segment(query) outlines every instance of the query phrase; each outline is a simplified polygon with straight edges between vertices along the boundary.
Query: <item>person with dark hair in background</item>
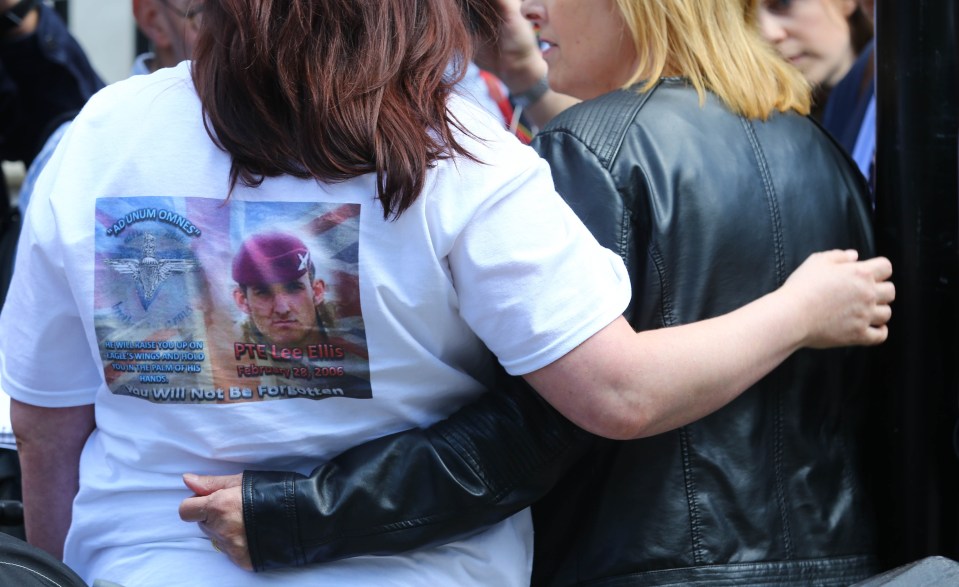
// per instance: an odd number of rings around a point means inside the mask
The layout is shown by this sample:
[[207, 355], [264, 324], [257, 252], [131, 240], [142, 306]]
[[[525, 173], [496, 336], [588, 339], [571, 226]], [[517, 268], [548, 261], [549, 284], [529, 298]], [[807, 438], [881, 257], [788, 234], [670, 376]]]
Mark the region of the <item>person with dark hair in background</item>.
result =
[[798, 69], [813, 88], [813, 116], [822, 119], [832, 89], [843, 80], [850, 71], [859, 56], [872, 51], [873, 23], [860, 0], [762, 0], [760, 4], [759, 20], [763, 36], [773, 45], [783, 58]]
[[[876, 64], [875, 41], [873, 38], [864, 48], [849, 71], [830, 93], [823, 114], [823, 126], [837, 139], [856, 162], [860, 170], [867, 179], [873, 192], [875, 191], [875, 172], [874, 165], [876, 146]], [[871, 22], [875, 23], [875, 15], [872, 1], [859, 0], [862, 10]]]
[[[27, 167], [34, 160], [49, 135], [64, 121], [72, 117], [103, 84], [80, 47], [54, 10], [39, 0], [0, 0], [0, 159], [7, 161], [22, 161]], [[12, 268], [14, 246], [19, 227], [19, 220], [10, 204], [6, 181], [0, 171], [0, 236], [3, 240], [0, 267], [0, 305], [2, 305]]]
[[873, 3], [861, 0], [764, 0], [761, 5], [760, 16], [761, 29], [765, 38], [775, 46], [782, 56], [799, 69], [814, 88], [813, 114], [855, 160], [860, 170], [872, 186], [874, 179], [873, 163], [875, 148], [875, 56]]
[[[400, 432], [352, 449], [317, 467], [309, 476], [246, 470], [242, 480], [242, 510], [229, 501], [238, 494], [236, 476], [200, 478], [205, 497], [192, 504], [226, 543], [235, 537], [242, 547], [226, 551], [234, 561], [260, 569], [325, 562], [370, 553], [388, 554], [464, 535], [534, 503], [534, 585], [770, 585], [849, 585], [876, 572], [874, 517], [865, 488], [863, 465], [866, 357], [858, 350], [800, 352], [721, 410], [678, 429], [623, 443], [598, 439], [578, 429], [518, 382], [502, 378], [493, 392], [428, 429]], [[557, 188], [600, 241], [625, 259], [634, 289], [627, 315], [635, 329], [662, 332], [721, 313], [770, 292], [809, 251], [830, 247], [857, 247], [868, 256], [874, 249], [866, 185], [842, 150], [809, 119], [809, 86], [759, 37], [755, 0], [608, 0], [587, 5], [573, 0], [524, 0], [522, 12], [540, 28], [551, 89], [584, 100], [555, 116], [532, 144], [549, 161]], [[279, 508], [273, 495], [291, 496]]]
[[0, 158], [7, 161], [22, 161], [29, 165], [49, 135], [65, 117], [79, 110], [90, 96], [104, 86], [82, 50], [54, 10], [39, 0], [0, 0], [0, 85], [2, 92], [0, 103]]
[[[80, 47], [54, 10], [39, 0], [0, 0], [0, 160], [23, 162], [27, 167], [34, 160], [48, 136], [64, 121], [72, 117], [103, 84]], [[12, 205], [7, 179], [0, 169], [0, 308], [5, 303], [7, 288], [12, 275], [21, 215], [16, 206]], [[9, 425], [9, 398], [0, 391], [0, 499], [16, 500], [20, 499], [20, 477], [12, 431]], [[23, 537], [23, 527], [18, 519], [0, 520], [1, 530]]]
[[[5, 159], [22, 159], [27, 167], [17, 198], [17, 209], [9, 208], [5, 181], [0, 209], [3, 218], [0, 229], [0, 307], [3, 302], [13, 269], [20, 218], [25, 214], [38, 178], [79, 110], [93, 94], [104, 86], [79, 46], [55, 11], [41, 1], [0, 2], [0, 8], [12, 5], [5, 20], [0, 20], [4, 39], [0, 41], [0, 79], [3, 128], [0, 143]], [[138, 25], [153, 45], [153, 51], [137, 57], [131, 74], [147, 74], [160, 68], [173, 66], [187, 58], [195, 41], [203, 6], [189, 0], [184, 11], [176, 3], [183, 0], [133, 0], [133, 9]], [[7, 480], [10, 490], [2, 493], [11, 498], [19, 498], [19, 470], [17, 466], [13, 433], [9, 423], [9, 397], [0, 389], [0, 444], [10, 451]], [[15, 532], [22, 536], [22, 525]]]
[[[524, 585], [529, 583], [532, 541], [530, 513], [524, 510], [448, 544], [435, 543], [402, 553], [251, 573], [226, 558], [245, 543], [223, 536], [213, 502], [229, 503], [231, 515], [242, 517], [240, 485], [208, 499], [193, 473], [227, 475], [249, 470], [294, 477], [348, 448], [398, 430], [428, 426], [484, 394], [497, 364], [523, 377], [562, 413], [592, 432], [620, 438], [646, 436], [679, 426], [717, 409], [801, 348], [882, 343], [895, 291], [888, 259], [856, 260], [857, 252], [833, 250], [811, 255], [758, 300], [703, 322], [636, 334], [622, 315], [631, 294], [623, 259], [600, 245], [556, 193], [547, 164], [483, 111], [453, 92], [473, 47], [457, 0], [424, 0], [414, 12], [405, 0], [206, 0], [194, 62], [111, 85], [88, 102], [40, 178], [21, 241], [11, 300], [0, 318], [0, 382], [10, 394], [24, 475], [26, 533], [31, 542], [61, 556], [87, 581], [102, 579], [129, 585]], [[368, 349], [366, 395], [337, 395], [338, 357], [322, 344], [315, 350], [327, 371], [269, 370], [271, 382], [239, 360], [274, 349], [234, 345], [234, 285], [227, 279], [233, 251], [266, 225], [294, 234], [311, 234], [324, 244], [323, 265], [339, 263], [351, 281], [366, 332], [351, 339]], [[289, 514], [301, 494], [282, 482], [259, 496]]]

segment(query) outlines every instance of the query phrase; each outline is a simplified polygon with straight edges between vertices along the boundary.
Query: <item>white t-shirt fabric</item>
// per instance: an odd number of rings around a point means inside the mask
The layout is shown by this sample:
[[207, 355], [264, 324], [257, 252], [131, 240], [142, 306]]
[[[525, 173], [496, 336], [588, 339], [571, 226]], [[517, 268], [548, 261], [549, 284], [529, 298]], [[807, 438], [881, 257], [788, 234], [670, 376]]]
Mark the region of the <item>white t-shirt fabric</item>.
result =
[[[87, 103], [39, 180], [19, 244], [17, 267], [0, 322], [0, 379], [3, 389], [19, 401], [48, 408], [95, 404], [97, 427], [85, 445], [64, 560], [89, 582], [101, 578], [129, 586], [160, 585], [527, 585], [530, 574], [532, 529], [527, 510], [465, 540], [400, 556], [360, 557], [328, 564], [255, 574], [240, 570], [214, 549], [195, 524], [180, 521], [177, 508], [190, 493], [181, 482], [182, 473], [231, 474], [247, 469], [294, 470], [307, 474], [315, 464], [365, 440], [437, 421], [483, 393], [497, 358], [512, 374], [525, 374], [554, 362], [619, 316], [629, 301], [628, 277], [620, 258], [600, 246], [554, 190], [547, 164], [478, 108], [458, 98], [450, 104], [455, 117], [479, 138], [459, 137], [481, 163], [462, 158], [438, 162], [429, 172], [423, 194], [396, 220], [384, 220], [371, 175], [331, 184], [288, 177], [268, 178], [257, 189], [239, 185], [227, 199], [230, 159], [207, 136], [187, 63], [109, 86]], [[282, 345], [251, 346], [240, 339], [239, 326], [247, 317], [236, 304], [230, 263], [247, 236], [270, 232], [293, 234], [307, 244], [339, 321], [328, 342], [307, 350], [311, 360], [291, 361]]]
[[10, 419], [10, 397], [0, 389], [0, 449], [17, 450], [16, 441]]

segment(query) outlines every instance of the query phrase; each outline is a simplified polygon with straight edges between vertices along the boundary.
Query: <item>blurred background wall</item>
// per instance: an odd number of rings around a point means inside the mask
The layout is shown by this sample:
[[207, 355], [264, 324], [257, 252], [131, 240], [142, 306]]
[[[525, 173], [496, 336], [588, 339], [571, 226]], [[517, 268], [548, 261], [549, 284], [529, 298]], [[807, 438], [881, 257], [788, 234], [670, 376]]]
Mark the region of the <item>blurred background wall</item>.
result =
[[135, 23], [132, 14], [132, 0], [53, 0], [52, 4], [66, 21], [70, 30], [77, 39], [90, 59], [94, 67], [107, 84], [127, 78], [137, 51], [138, 42]]

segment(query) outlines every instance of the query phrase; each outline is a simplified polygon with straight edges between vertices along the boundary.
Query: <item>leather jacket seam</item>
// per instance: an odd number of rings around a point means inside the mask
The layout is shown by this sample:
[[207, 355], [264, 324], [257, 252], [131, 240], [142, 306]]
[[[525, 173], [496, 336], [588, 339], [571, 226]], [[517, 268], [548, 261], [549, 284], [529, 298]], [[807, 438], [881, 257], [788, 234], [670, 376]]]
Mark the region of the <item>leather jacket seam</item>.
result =
[[[520, 480], [517, 479], [497, 490], [492, 485], [486, 472], [470, 451], [453, 435], [449, 435], [442, 431], [437, 431], [437, 434], [453, 447], [457, 453], [467, 462], [470, 468], [483, 483], [490, 492], [488, 503], [497, 503], [514, 490]], [[554, 448], [545, 459], [541, 459], [529, 470], [535, 473], [544, 469], [556, 456], [569, 450], [574, 443], [573, 439], [564, 440], [560, 446]], [[442, 514], [435, 514], [442, 517]]]
[[439, 436], [452, 446], [459, 455], [468, 463], [470, 468], [482, 481], [487, 490], [491, 491], [491, 501], [495, 502], [499, 500], [510, 491], [505, 488], [500, 492], [494, 492], [493, 488], [490, 483], [488, 476], [479, 463], [474, 457], [455, 437], [455, 435], [448, 435], [440, 431]]
[[[555, 133], [568, 135], [581, 144], [584, 149], [595, 157], [604, 171], [610, 174], [613, 163], [618, 159], [629, 128], [634, 124], [639, 113], [662, 82], [662, 80], [648, 92], [639, 92], [635, 86], [617, 91], [597, 100], [595, 104], [578, 104], [561, 113], [539, 133], [544, 136]], [[596, 131], [596, 120], [588, 117], [583, 121], [576, 117], [576, 112], [583, 108], [590, 107], [589, 114], [594, 114], [598, 107], [610, 103], [614, 105], [621, 101], [627, 101], [630, 107], [616, 124], [610, 123], [608, 111], [597, 117], [607, 123], [609, 127], [616, 130], [615, 140], [597, 144], [597, 135], [604, 134]], [[568, 116], [581, 123], [574, 126], [564, 125]], [[634, 93], [642, 97], [637, 103], [632, 103]]]
[[295, 478], [290, 477], [284, 483], [284, 509], [292, 527], [294, 536], [293, 545], [295, 559], [297, 566], [306, 564], [306, 558], [300, 538], [302, 534], [300, 530], [299, 517], [297, 514], [295, 482]]
[[258, 570], [263, 567], [261, 558], [258, 537], [258, 533], [252, 530], [257, 527], [256, 510], [253, 506], [254, 498], [252, 487], [252, 481], [249, 475], [244, 472], [241, 482], [242, 502], [244, 522], [246, 526], [246, 534], [248, 542], [248, 548], [254, 570]]
[[782, 226], [781, 215], [775, 190], [764, 153], [751, 122], [743, 117], [739, 117], [755, 157], [760, 177], [762, 182], [764, 195], [770, 215], [774, 253], [777, 286], [782, 285], [786, 279], [784, 245], [784, 235]]
[[[786, 278], [785, 265], [785, 249], [781, 215], [774, 186], [771, 179], [768, 164], [752, 123], [741, 116], [740, 120], [755, 156], [770, 217], [775, 260], [775, 266], [777, 286], [783, 284]], [[782, 409], [782, 397], [778, 385], [775, 400], [774, 445], [774, 471], [776, 499], [782, 525], [784, 547], [787, 559], [791, 559], [794, 555], [787, 504], [787, 494], [784, 477], [784, 439]]]
[[661, 298], [661, 322], [664, 327], [672, 326], [677, 323], [671, 291], [670, 283], [667, 274], [665, 260], [652, 242], [647, 248], [647, 252], [656, 270], [659, 280], [661, 288], [660, 296]]
[[785, 448], [783, 411], [781, 387], [777, 386], [775, 393], [776, 410], [775, 415], [775, 458], [774, 458], [776, 493], [783, 529], [782, 533], [786, 559], [792, 559], [795, 555], [793, 546], [789, 516], [788, 501], [784, 475], [784, 458]]
[[698, 506], [696, 485], [692, 466], [690, 462], [690, 454], [689, 445], [691, 441], [688, 427], [679, 428], [679, 434], [683, 464], [684, 482], [689, 516], [691, 547], [694, 562], [697, 566], [703, 564], [705, 556], [703, 549], [703, 539], [700, 514]]
[[584, 150], [592, 155], [597, 161], [602, 169], [607, 173], [609, 173], [612, 160], [604, 160], [594, 148], [589, 144], [578, 134], [572, 129], [564, 127], [542, 130], [537, 137], [545, 137], [551, 135], [563, 135], [576, 141]]
[[[619, 125], [619, 133], [614, 144], [612, 140], [608, 155], [605, 160], [607, 164], [605, 168], [608, 173], [612, 167], [612, 163], [618, 159], [630, 127], [635, 124], [640, 111], [643, 109], [647, 102], [659, 87], [662, 82], [661, 80], [651, 89], [647, 92], [641, 93], [641, 100], [637, 101], [628, 111]], [[614, 94], [617, 100], [623, 99], [623, 94], [630, 94], [638, 92], [638, 89], [630, 88], [621, 91]], [[629, 101], [632, 102], [632, 96], [628, 96]], [[604, 159], [596, 155], [601, 161]]]
[[[642, 571], [595, 579], [582, 583], [582, 587], [633, 587], [645, 585], [661, 587], [685, 585], [704, 585], [723, 586], [748, 585], [752, 586], [767, 585], [795, 586], [812, 584], [813, 579], [819, 584], [829, 578], [834, 579], [829, 584], [845, 579], [844, 583], [849, 584], [850, 580], [857, 581], [866, 573], [871, 574], [879, 570], [875, 557], [870, 554], [854, 554], [786, 561], [764, 561], [731, 563]], [[826, 574], [809, 575], [804, 572], [809, 569], [826, 569]]]

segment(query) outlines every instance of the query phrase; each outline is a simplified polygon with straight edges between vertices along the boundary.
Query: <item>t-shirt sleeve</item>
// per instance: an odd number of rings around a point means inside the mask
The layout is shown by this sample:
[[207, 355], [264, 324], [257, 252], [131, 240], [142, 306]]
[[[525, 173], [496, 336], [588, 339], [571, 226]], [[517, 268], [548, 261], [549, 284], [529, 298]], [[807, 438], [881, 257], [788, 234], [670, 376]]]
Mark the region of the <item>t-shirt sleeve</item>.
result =
[[[528, 164], [520, 168], [477, 208], [459, 236], [449, 256], [452, 274], [461, 306], [460, 313], [470, 326], [495, 354], [510, 374], [522, 375], [544, 367], [559, 359], [620, 316], [628, 304], [630, 296], [629, 278], [622, 261], [616, 254], [601, 246], [555, 190], [546, 162], [533, 155]], [[516, 170], [516, 164], [504, 168]]]
[[102, 380], [102, 373], [92, 352], [81, 318], [74, 291], [68, 280], [64, 265], [63, 248], [57, 229], [57, 220], [50, 205], [49, 192], [55, 188], [55, 177], [60, 158], [56, 154], [38, 181], [34, 199], [26, 216], [18, 245], [16, 267], [0, 317], [0, 388], [14, 398], [25, 403], [45, 407], [68, 407], [92, 403]]

